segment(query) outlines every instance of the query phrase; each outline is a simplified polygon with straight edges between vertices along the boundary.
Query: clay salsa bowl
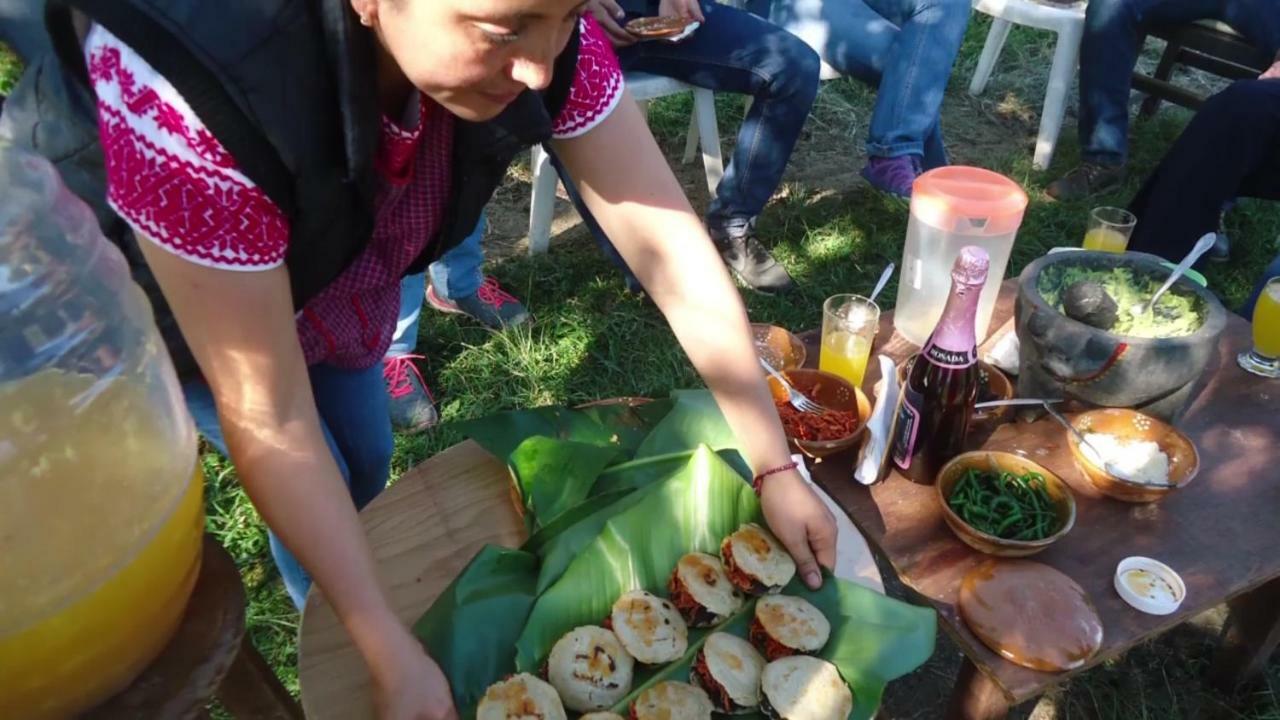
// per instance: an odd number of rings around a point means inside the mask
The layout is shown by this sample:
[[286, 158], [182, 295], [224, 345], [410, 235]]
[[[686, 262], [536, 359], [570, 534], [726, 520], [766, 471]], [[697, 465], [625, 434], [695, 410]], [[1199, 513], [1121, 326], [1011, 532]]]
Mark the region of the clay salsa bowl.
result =
[[1126, 441], [1154, 441], [1169, 458], [1169, 486], [1143, 484], [1119, 477], [1096, 465], [1090, 460], [1073, 433], [1067, 432], [1068, 442], [1077, 466], [1095, 488], [1107, 497], [1128, 502], [1143, 503], [1158, 500], [1191, 481], [1199, 470], [1199, 456], [1193, 442], [1184, 434], [1165, 422], [1131, 409], [1105, 408], [1085, 412], [1075, 417], [1071, 424], [1082, 434], [1099, 433], [1114, 435]]
[[[1025, 557], [1040, 552], [1068, 533], [1074, 525], [1076, 514], [1076, 503], [1067, 485], [1060, 477], [1029, 459], [1012, 453], [993, 451], [975, 451], [961, 454], [946, 464], [938, 474], [935, 486], [945, 522], [964, 543], [981, 552], [998, 557]], [[1053, 533], [1040, 540], [1013, 540], [1000, 538], [969, 526], [949, 505], [950, 496], [960, 478], [971, 468], [982, 471], [1006, 471], [1021, 475], [1031, 472], [1038, 473], [1044, 477], [1047, 491], [1054, 504], [1057, 526]]]
[[[1004, 372], [989, 363], [979, 360], [977, 364], [979, 372], [980, 384], [977, 402], [1012, 399], [1015, 394], [1015, 388], [1012, 382]], [[997, 424], [1004, 422], [1012, 415], [1014, 408], [1010, 406], [997, 407], [975, 410], [971, 416], [971, 422]], [[899, 365], [897, 372], [899, 384], [904, 385], [918, 354], [914, 354]]]
[[[796, 449], [813, 458], [822, 458], [853, 447], [863, 437], [871, 412], [871, 403], [863, 391], [837, 375], [820, 370], [800, 368], [782, 372], [794, 388], [818, 404], [835, 411], [855, 411], [858, 419], [857, 427], [853, 433], [843, 438], [822, 441], [800, 440], [788, 433], [787, 438]], [[784, 403], [788, 400], [786, 391], [772, 376], [767, 379], [775, 403]]]
[[751, 323], [752, 338], [758, 354], [780, 372], [803, 367], [807, 358], [807, 351], [803, 342], [794, 334], [779, 326], [760, 323]]

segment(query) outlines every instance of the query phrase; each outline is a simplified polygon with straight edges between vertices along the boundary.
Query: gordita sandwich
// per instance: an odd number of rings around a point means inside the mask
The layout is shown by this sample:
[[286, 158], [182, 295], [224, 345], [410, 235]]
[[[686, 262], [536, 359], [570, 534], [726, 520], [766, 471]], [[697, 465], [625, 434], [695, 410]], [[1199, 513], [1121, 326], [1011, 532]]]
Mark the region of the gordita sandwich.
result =
[[691, 677], [692, 683], [703, 689], [710, 698], [717, 711], [730, 714], [735, 714], [754, 711], [760, 704], [760, 689], [762, 672], [765, 666], [765, 660], [748, 641], [726, 633], [712, 633], [706, 640], [694, 661]]
[[632, 720], [711, 720], [713, 709], [712, 703], [703, 690], [688, 684], [668, 681], [659, 683], [641, 692], [632, 704], [631, 711]]
[[780, 592], [794, 577], [796, 570], [795, 562], [771, 533], [756, 524], [749, 523], [742, 526], [723, 541], [721, 548], [721, 557], [730, 581], [742, 592], [756, 596]]
[[772, 661], [787, 656], [817, 653], [825, 646], [830, 636], [831, 628], [829, 621], [816, 607], [802, 598], [784, 595], [759, 598], [749, 630], [749, 638], [768, 660]]
[[633, 590], [622, 595], [613, 605], [610, 617], [611, 628], [629, 654], [642, 664], [659, 664], [671, 662], [683, 656], [688, 646], [688, 631], [685, 621], [672, 603], [642, 590]]
[[566, 720], [566, 713], [561, 701], [554, 688], [545, 682], [529, 674], [518, 674], [490, 686], [476, 708], [476, 720], [527, 720], [532, 717], [544, 720]]
[[744, 602], [742, 595], [730, 581], [723, 565], [719, 559], [706, 553], [688, 553], [680, 559], [668, 582], [671, 601], [681, 613], [690, 627], [706, 627], [718, 624], [740, 609]]
[[834, 665], [821, 659], [807, 656], [794, 656], [775, 661], [767, 665], [762, 675], [762, 694], [761, 711], [772, 720], [846, 720], [853, 708], [853, 695]]
[[629, 693], [633, 681], [634, 660], [626, 651], [613, 632], [597, 626], [583, 626], [575, 629], [558, 640], [551, 651], [547, 664], [547, 674], [551, 684], [559, 694], [567, 708], [579, 712], [585, 712], [605, 709], [619, 702]]

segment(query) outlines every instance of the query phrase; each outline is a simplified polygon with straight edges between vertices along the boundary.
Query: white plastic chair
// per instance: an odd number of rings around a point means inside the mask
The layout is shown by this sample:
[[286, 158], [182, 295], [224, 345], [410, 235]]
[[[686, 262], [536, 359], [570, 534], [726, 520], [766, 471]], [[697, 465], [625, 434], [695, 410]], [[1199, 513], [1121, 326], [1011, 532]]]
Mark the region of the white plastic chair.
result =
[[1031, 0], [974, 0], [973, 8], [994, 18], [969, 89], [970, 95], [980, 95], [986, 87], [1013, 24], [1025, 25], [1054, 32], [1058, 35], [1042, 112], [1033, 162], [1035, 168], [1043, 170], [1050, 165], [1063, 121], [1067, 98], [1077, 67], [1080, 44], [1084, 30], [1086, 3], [1082, 1], [1069, 6], [1052, 5]]
[[[723, 161], [715, 109], [714, 92], [672, 79], [643, 73], [626, 73], [626, 86], [644, 111], [649, 100], [689, 91], [693, 93], [694, 108], [687, 137], [683, 163], [691, 162], [700, 144], [708, 189], [713, 195], [723, 175]], [[539, 146], [532, 150], [531, 164], [533, 173], [529, 234], [529, 254], [534, 255], [546, 252], [549, 244], [558, 178], [549, 156]]]

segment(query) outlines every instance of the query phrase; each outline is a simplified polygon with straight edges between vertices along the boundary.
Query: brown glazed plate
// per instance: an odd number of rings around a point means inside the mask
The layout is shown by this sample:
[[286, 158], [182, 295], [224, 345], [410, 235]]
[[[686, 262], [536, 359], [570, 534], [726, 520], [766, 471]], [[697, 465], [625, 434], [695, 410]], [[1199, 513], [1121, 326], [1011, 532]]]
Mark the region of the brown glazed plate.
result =
[[666, 17], [655, 16], [638, 18], [632, 20], [625, 25], [625, 30], [638, 38], [645, 39], [659, 39], [675, 37], [685, 32], [688, 27], [698, 21], [684, 18]]
[[1077, 668], [1085, 664], [1102, 646], [1103, 628], [1097, 612], [1086, 592], [1071, 578], [1050, 566], [1027, 560], [1001, 560], [991, 559], [975, 567], [962, 580], [958, 605], [959, 613], [970, 630], [989, 648], [1011, 662], [1039, 671], [1056, 672]]

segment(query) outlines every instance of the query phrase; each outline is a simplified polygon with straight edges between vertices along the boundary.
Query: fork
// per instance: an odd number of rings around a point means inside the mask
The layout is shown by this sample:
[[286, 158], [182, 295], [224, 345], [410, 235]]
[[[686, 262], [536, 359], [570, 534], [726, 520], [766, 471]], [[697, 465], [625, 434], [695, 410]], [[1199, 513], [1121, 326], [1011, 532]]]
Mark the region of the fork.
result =
[[775, 369], [763, 358], [759, 358], [759, 362], [770, 375], [778, 381], [788, 394], [788, 400], [791, 405], [798, 410], [805, 413], [817, 414], [825, 412], [824, 408], [795, 389], [784, 376]]

